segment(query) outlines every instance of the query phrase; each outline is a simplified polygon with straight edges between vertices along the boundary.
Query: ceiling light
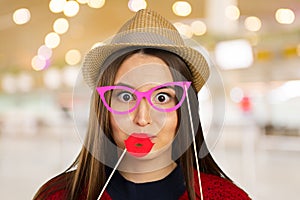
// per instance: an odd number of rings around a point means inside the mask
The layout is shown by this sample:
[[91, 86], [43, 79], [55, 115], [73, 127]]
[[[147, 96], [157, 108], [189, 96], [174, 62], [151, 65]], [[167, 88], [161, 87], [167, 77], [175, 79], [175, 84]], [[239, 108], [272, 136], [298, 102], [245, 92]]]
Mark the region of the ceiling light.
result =
[[188, 2], [184, 1], [178, 1], [173, 4], [172, 9], [175, 14], [179, 16], [187, 16], [191, 13], [192, 9], [191, 5]]
[[220, 42], [216, 45], [215, 52], [216, 61], [217, 63], [221, 68], [226, 70], [231, 69], [246, 68], [251, 66], [253, 62], [253, 53], [252, 48], [250, 44], [247, 40], [240, 39], [238, 40], [226, 41]]
[[295, 15], [293, 11], [289, 9], [287, 9], [281, 8], [276, 11], [275, 17], [278, 23], [283, 24], [291, 24], [293, 23], [295, 19]]
[[230, 5], [226, 7], [225, 10], [225, 15], [228, 19], [233, 20], [238, 20], [240, 16], [240, 11], [237, 6], [231, 5]]
[[193, 33], [198, 36], [205, 34], [207, 30], [206, 24], [203, 22], [199, 20], [195, 20], [197, 21], [193, 21], [191, 24], [191, 28]]
[[256, 32], [256, 31], [260, 30], [261, 26], [261, 20], [258, 18], [254, 16], [249, 16], [251, 17], [247, 17], [245, 20], [244, 24], [246, 29], [250, 31]]
[[128, 7], [131, 11], [136, 12], [142, 9], [145, 9], [147, 6], [147, 2], [144, 0], [129, 0], [128, 5]]

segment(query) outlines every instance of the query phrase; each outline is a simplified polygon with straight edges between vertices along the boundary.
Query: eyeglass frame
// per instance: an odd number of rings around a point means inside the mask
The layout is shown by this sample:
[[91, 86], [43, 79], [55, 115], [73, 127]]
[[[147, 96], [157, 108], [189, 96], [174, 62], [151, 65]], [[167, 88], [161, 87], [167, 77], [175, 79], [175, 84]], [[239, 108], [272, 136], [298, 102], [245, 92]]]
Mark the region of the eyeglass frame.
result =
[[[120, 85], [108, 86], [104, 86], [96, 87], [96, 89], [104, 105], [111, 113], [116, 114], [127, 114], [133, 112], [139, 105], [142, 99], [145, 98], [151, 106], [153, 108], [159, 111], [164, 112], [171, 112], [177, 110], [182, 104], [186, 97], [187, 91], [189, 88], [192, 82], [188, 81], [178, 81], [176, 82], [170, 82], [159, 85], [152, 88], [147, 91], [143, 92], [137, 90], [126, 86]], [[152, 102], [151, 99], [151, 94], [157, 89], [166, 86], [179, 86], [183, 88], [183, 94], [181, 99], [174, 107], [166, 109], [156, 107]], [[104, 95], [106, 91], [113, 90], [115, 89], [123, 89], [128, 91], [135, 95], [137, 98], [137, 100], [134, 107], [126, 111], [117, 111], [111, 108], [109, 104], [108, 104]]]

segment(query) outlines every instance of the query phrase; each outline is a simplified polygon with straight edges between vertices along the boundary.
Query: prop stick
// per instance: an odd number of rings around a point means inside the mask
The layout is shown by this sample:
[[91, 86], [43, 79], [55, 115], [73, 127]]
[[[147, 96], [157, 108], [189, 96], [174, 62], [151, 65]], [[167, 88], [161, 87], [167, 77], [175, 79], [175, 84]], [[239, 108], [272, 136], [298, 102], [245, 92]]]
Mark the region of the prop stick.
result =
[[200, 173], [198, 158], [198, 156], [196, 146], [195, 136], [193, 124], [193, 121], [191, 113], [189, 97], [187, 87], [186, 89], [186, 84], [185, 87], [187, 101], [189, 114], [189, 115], [191, 122], [190, 120], [192, 134], [193, 142], [194, 153], [196, 162], [196, 166], [198, 178], [200, 193], [201, 200], [205, 200], [203, 198], [202, 189]]
[[102, 189], [102, 190], [97, 199], [97, 200], [101, 200], [100, 199], [104, 192], [112, 177], [119, 165], [125, 155], [125, 154], [127, 151], [127, 149], [125, 148], [119, 159], [110, 175], [107, 180], [105, 184]]

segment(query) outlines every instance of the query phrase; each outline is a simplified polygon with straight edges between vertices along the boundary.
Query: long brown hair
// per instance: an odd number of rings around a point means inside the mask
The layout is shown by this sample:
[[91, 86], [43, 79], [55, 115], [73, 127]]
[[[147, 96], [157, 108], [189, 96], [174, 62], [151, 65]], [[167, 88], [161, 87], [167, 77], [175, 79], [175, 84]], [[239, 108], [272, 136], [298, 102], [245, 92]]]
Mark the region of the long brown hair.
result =
[[[99, 95], [94, 91], [92, 97], [88, 127], [85, 142], [79, 154], [72, 165], [64, 172], [56, 177], [54, 182], [46, 188], [41, 188], [36, 195], [34, 199], [42, 199], [43, 194], [49, 193], [49, 191], [54, 192], [51, 187], [61, 190], [63, 189], [67, 191], [66, 198], [76, 200], [82, 198], [82, 194], [87, 200], [96, 200], [108, 176], [105, 169], [105, 165], [99, 161], [99, 157], [105, 157], [105, 146], [104, 137], [108, 138], [114, 144], [111, 134], [111, 129], [109, 119], [109, 114], [100, 99]], [[99, 86], [108, 85], [113, 85], [115, 75], [119, 67], [126, 58], [136, 53], [141, 53], [158, 57], [164, 61], [169, 67], [175, 82], [180, 80], [177, 79], [182, 79], [182, 76], [178, 76], [176, 72], [179, 72], [187, 80], [191, 81], [192, 77], [191, 73], [185, 63], [181, 58], [174, 54], [160, 49], [143, 48], [127, 52], [111, 62], [102, 73], [98, 83]], [[227, 176], [216, 163], [209, 152], [205, 143], [199, 116], [198, 111], [198, 100], [190, 102], [190, 110], [198, 112], [193, 112], [193, 120], [197, 126], [195, 126], [196, 142], [197, 151], [205, 149], [206, 153], [199, 161], [200, 171], [206, 173], [215, 175], [230, 180]], [[194, 188], [194, 171], [196, 163], [192, 146], [190, 145], [179, 158], [176, 158], [176, 162], [182, 167], [189, 199], [196, 200], [196, 194]], [[176, 149], [180, 151], [180, 146], [185, 146], [188, 137], [192, 137], [191, 134], [190, 119], [188, 115], [187, 103], [185, 102], [177, 111], [180, 124], [177, 125], [177, 132], [182, 134], [177, 134], [173, 144], [176, 145]], [[188, 91], [188, 95], [193, 95], [198, 94], [193, 86]], [[76, 170], [70, 170], [74, 168]]]

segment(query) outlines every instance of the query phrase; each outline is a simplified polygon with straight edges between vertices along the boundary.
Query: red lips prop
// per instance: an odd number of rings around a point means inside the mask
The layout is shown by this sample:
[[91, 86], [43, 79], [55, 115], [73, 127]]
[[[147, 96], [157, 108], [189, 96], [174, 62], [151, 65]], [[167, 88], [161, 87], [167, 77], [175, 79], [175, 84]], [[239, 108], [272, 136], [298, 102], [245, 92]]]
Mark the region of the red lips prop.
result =
[[139, 134], [133, 133], [135, 134], [131, 134], [125, 141], [125, 145], [128, 152], [132, 155], [138, 157], [142, 157], [148, 154], [151, 150], [154, 144], [146, 134]]

